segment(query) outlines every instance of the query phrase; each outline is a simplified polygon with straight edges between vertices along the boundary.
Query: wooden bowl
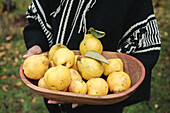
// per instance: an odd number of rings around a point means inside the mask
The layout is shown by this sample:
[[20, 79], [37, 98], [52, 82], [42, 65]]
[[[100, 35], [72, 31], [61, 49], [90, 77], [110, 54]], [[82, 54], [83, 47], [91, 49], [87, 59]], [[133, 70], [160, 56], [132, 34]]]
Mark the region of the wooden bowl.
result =
[[[128, 90], [121, 92], [113, 94], [103, 95], [104, 96], [100, 95], [98, 96], [94, 95], [78, 94], [69, 92], [55, 91], [38, 87], [37, 84], [38, 81], [33, 80], [29, 79], [24, 75], [23, 70], [23, 64], [21, 65], [20, 70], [20, 76], [23, 82], [37, 94], [49, 99], [67, 102], [76, 103], [86, 104], [95, 105], [105, 105], [117, 103], [124, 100], [134, 93], [137, 87], [141, 84], [144, 79], [145, 75], [145, 70], [143, 65], [140, 61], [133, 57], [122, 53], [112, 52], [107, 51], [103, 51], [102, 55], [107, 59], [114, 58], [119, 58], [123, 61], [124, 67], [124, 72], [126, 72], [130, 76], [132, 84], [130, 88]], [[75, 54], [79, 54], [81, 53], [77, 50], [73, 50]]]

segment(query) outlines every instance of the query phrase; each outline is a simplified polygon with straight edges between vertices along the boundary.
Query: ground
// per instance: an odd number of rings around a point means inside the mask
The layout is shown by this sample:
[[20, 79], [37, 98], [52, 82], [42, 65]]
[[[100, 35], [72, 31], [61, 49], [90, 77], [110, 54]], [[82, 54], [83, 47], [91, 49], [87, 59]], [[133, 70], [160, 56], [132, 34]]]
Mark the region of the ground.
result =
[[[9, 12], [7, 11], [3, 11], [3, 2], [6, 0], [1, 0], [0, 3], [0, 106], [0, 113], [41, 113], [47, 113], [47, 109], [43, 103], [43, 98], [33, 93], [22, 81], [19, 76], [19, 70], [20, 66], [24, 60], [22, 57], [26, 52], [26, 50], [23, 38], [23, 34], [22, 34], [24, 26], [26, 26], [27, 22], [25, 18], [25, 13], [29, 4], [30, 4], [31, 0], [12, 0], [17, 6]], [[170, 113], [170, 91], [169, 93], [170, 87], [170, 76], [169, 78], [170, 72], [170, 57], [169, 59], [170, 53], [170, 22], [170, 0], [153, 0], [154, 10], [158, 22], [158, 26], [160, 31], [162, 44], [161, 49], [160, 56], [156, 65], [153, 70], [152, 75], [151, 92], [151, 96], [150, 101], [146, 102], [142, 102], [125, 108], [124, 113]]]

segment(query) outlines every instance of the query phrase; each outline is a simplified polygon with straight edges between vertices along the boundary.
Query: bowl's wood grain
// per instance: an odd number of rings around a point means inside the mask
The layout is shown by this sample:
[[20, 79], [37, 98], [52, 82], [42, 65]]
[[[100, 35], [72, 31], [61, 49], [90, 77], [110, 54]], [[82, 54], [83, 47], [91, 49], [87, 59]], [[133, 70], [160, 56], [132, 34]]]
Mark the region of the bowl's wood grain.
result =
[[[107, 59], [114, 58], [119, 58], [123, 61], [124, 67], [124, 71], [129, 74], [130, 77], [132, 82], [131, 88], [128, 89], [128, 90], [118, 93], [114, 94], [110, 94], [102, 96], [95, 96], [91, 95], [79, 94], [69, 92], [55, 91], [38, 87], [37, 85], [37, 81], [31, 80], [27, 78], [26, 77], [23, 72], [23, 64], [21, 65], [20, 70], [20, 76], [23, 82], [37, 94], [49, 99], [67, 102], [79, 103], [83, 104], [100, 105], [104, 105], [113, 104], [121, 101], [127, 98], [134, 93], [136, 89], [142, 82], [145, 76], [145, 70], [143, 65], [140, 61], [133, 57], [125, 54], [113, 52], [105, 51], [101, 54]], [[80, 54], [79, 51], [75, 50], [74, 51], [75, 54]]]

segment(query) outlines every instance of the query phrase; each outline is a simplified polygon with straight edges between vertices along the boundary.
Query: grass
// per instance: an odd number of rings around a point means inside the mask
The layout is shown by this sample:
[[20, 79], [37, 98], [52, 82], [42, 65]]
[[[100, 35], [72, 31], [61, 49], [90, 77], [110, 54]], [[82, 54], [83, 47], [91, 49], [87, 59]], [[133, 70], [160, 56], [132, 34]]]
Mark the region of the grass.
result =
[[[47, 113], [47, 109], [43, 103], [43, 98], [35, 94], [23, 83], [19, 76], [19, 68], [23, 61], [22, 55], [26, 53], [26, 50], [23, 38], [22, 30], [26, 23], [25, 20], [23, 23], [23, 18], [27, 9], [28, 5], [29, 5], [31, 0], [27, 0], [21, 1], [17, 0], [13, 0], [16, 4], [16, 9], [9, 13], [5, 12], [0, 13], [0, 106], [0, 113], [31, 113]], [[154, 0], [154, 9], [158, 23], [161, 35], [162, 44], [160, 56], [158, 62], [154, 68], [152, 73], [151, 94], [151, 98], [149, 102], [142, 102], [125, 108], [124, 113], [170, 113], [169, 103], [170, 101], [170, 76], [169, 78], [170, 72], [170, 65], [169, 61], [170, 51], [169, 45], [170, 47], [170, 9], [169, 7], [170, 3], [168, 0], [164, 0], [158, 1], [159, 0]], [[2, 3], [4, 0], [0, 1], [0, 12], [2, 7]]]

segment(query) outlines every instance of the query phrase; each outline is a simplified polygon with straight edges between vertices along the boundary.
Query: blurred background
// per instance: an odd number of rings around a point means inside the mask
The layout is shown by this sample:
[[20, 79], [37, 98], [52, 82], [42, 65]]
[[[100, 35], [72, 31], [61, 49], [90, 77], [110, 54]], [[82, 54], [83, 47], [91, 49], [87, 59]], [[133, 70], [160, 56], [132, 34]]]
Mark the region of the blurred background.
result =
[[[0, 113], [48, 113], [43, 102], [43, 98], [33, 93], [22, 81], [19, 76], [19, 69], [24, 59], [22, 57], [26, 52], [26, 50], [23, 38], [23, 28], [28, 24], [25, 16], [28, 6], [31, 2], [31, 0], [0, 0]], [[162, 47], [159, 59], [156, 65], [153, 70], [151, 88], [151, 98], [149, 102], [142, 102], [125, 108], [124, 113], [170, 113], [170, 57], [169, 59], [170, 53], [170, 6], [170, 0], [153, 0], [154, 10], [157, 19], [160, 32], [161, 33]]]

